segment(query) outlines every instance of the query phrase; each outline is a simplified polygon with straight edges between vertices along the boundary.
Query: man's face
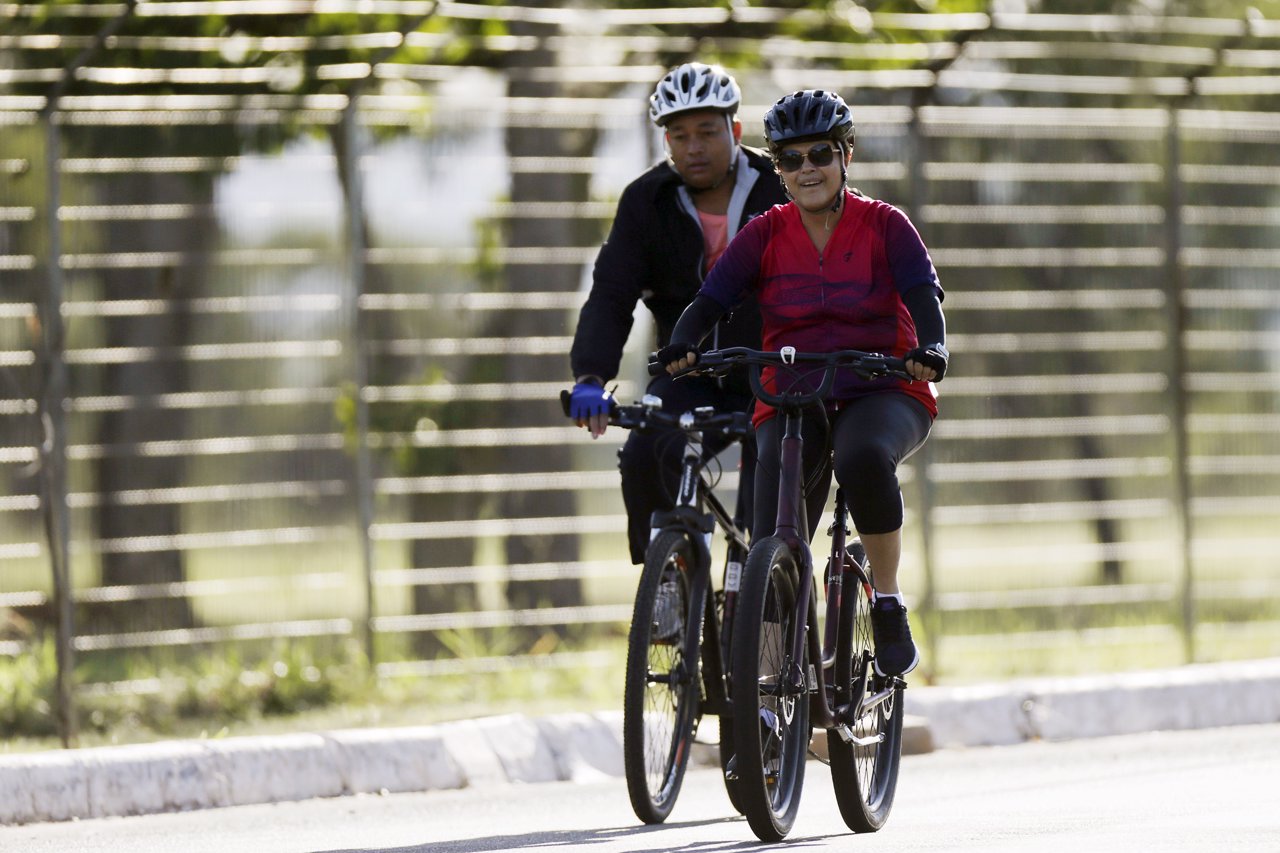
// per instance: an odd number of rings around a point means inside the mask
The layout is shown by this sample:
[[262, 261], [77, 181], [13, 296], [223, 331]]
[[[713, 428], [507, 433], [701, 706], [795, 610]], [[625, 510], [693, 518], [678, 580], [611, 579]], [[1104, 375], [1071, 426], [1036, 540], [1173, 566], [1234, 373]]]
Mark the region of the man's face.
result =
[[695, 188], [707, 188], [722, 180], [728, 172], [741, 131], [741, 125], [735, 120], [731, 126], [724, 113], [713, 110], [700, 110], [676, 115], [666, 126], [666, 137], [673, 166], [687, 184]]

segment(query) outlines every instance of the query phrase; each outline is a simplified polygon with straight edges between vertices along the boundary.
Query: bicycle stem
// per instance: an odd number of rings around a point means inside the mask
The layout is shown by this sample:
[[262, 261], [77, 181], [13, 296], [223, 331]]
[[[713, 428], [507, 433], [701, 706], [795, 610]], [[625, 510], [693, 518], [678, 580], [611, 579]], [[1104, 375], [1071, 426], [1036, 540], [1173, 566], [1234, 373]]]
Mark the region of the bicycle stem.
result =
[[698, 463], [700, 459], [700, 444], [694, 440], [692, 436], [687, 436], [683, 456], [682, 473], [678, 496], [676, 502], [676, 506], [695, 506], [697, 501], [698, 481]]
[[799, 413], [787, 412], [784, 417], [784, 434], [780, 442], [780, 468], [779, 497], [774, 533], [792, 547], [807, 542], [807, 531], [799, 530], [804, 509], [804, 497], [802, 491], [803, 466], [802, 459], [804, 441], [800, 433], [801, 419]]

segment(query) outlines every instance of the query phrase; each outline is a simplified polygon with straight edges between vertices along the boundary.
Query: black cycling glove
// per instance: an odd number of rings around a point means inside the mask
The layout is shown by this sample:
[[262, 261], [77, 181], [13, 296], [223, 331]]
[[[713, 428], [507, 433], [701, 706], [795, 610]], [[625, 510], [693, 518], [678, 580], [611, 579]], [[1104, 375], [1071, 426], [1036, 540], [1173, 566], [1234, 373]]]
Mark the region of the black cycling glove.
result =
[[914, 348], [904, 356], [904, 360], [917, 362], [936, 371], [936, 375], [932, 381], [939, 382], [944, 378], [949, 362], [949, 352], [943, 343], [933, 343]]
[[691, 352], [696, 354], [698, 351], [697, 345], [693, 344], [676, 342], [664, 347], [657, 351], [656, 356], [657, 363], [665, 369], [666, 366], [685, 357]]

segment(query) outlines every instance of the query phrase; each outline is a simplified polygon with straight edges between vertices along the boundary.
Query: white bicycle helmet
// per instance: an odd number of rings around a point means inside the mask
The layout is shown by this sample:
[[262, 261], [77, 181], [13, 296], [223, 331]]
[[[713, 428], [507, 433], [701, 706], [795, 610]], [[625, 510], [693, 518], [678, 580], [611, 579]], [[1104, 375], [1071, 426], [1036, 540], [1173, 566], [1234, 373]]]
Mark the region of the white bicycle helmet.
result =
[[692, 61], [672, 70], [659, 81], [650, 99], [650, 118], [658, 126], [664, 126], [675, 115], [692, 110], [715, 109], [731, 116], [736, 112], [741, 100], [741, 92], [734, 78], [719, 66], [712, 66]]

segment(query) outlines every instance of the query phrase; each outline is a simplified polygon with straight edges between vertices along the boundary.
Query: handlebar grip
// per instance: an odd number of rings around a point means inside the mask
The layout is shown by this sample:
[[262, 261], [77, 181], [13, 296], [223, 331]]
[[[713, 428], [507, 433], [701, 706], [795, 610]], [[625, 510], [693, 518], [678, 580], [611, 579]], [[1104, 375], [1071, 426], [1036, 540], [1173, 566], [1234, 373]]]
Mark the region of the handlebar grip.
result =
[[560, 400], [563, 411], [566, 417], [570, 417], [570, 407], [571, 391], [562, 389], [560, 392]]
[[651, 360], [647, 366], [648, 376], [655, 377], [665, 373], [666, 369], [664, 365], [657, 361], [656, 353], [651, 353], [650, 356]]

